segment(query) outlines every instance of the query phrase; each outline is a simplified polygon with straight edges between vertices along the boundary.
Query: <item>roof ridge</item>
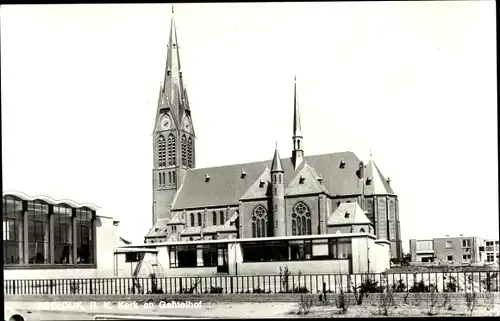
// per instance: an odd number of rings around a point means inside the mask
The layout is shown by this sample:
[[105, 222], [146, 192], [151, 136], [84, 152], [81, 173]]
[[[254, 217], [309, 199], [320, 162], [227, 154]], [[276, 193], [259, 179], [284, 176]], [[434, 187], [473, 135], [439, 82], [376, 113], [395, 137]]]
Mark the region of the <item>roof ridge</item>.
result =
[[[264, 160], [260, 160], [247, 162], [243, 163], [233, 164], [220, 165], [209, 167], [189, 168], [188, 171], [194, 171], [208, 169], [216, 169], [226, 167], [234, 166], [234, 167], [247, 165], [251, 164], [268, 162], [272, 162], [272, 159], [268, 159]], [[338, 154], [343, 154], [348, 153], [356, 155], [355, 154], [355, 153], [350, 151], [346, 151], [344, 152], [336, 152], [317, 154], [309, 155], [305, 156], [305, 159], [312, 157], [324, 156]], [[280, 161], [286, 160], [291, 158], [291, 156], [287, 156], [289, 157], [280, 157]], [[305, 165], [308, 165], [306, 161]]]

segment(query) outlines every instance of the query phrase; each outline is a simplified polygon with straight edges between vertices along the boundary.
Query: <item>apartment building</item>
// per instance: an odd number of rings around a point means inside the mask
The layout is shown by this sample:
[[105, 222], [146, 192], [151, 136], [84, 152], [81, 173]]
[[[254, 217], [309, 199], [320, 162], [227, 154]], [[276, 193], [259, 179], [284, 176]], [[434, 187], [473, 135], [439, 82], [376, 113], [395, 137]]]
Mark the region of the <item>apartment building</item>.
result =
[[479, 251], [480, 261], [484, 263], [490, 264], [499, 263], [499, 240], [484, 239], [479, 247]]
[[453, 236], [423, 240], [410, 239], [410, 252], [412, 262], [445, 262], [449, 264], [465, 265], [475, 263], [498, 263], [498, 258], [499, 254], [498, 247], [498, 241], [483, 239], [479, 237], [465, 236], [461, 235], [457, 237]]

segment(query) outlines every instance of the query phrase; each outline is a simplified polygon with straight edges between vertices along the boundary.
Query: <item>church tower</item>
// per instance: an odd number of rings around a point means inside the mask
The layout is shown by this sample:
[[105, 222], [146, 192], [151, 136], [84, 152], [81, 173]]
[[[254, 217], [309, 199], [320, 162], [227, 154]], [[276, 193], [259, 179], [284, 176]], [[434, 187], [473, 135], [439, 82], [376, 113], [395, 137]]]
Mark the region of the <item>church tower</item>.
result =
[[271, 169], [272, 202], [272, 207], [274, 232], [274, 236], [278, 237], [282, 236], [286, 236], [285, 207], [285, 203], [284, 196], [285, 192], [284, 179], [284, 172], [279, 154], [278, 148], [276, 143], [276, 146]]
[[174, 11], [172, 6], [172, 13], [165, 72], [163, 84], [160, 88], [153, 135], [153, 152], [154, 156], [153, 175], [153, 226], [159, 219], [170, 218], [170, 207], [176, 193], [180, 186], [187, 169], [195, 167], [195, 137], [186, 87], [183, 83], [183, 77], [180, 60], [180, 55], [174, 16]]
[[294, 82], [294, 111], [293, 130], [293, 134], [292, 138], [293, 142], [292, 161], [295, 171], [300, 165], [304, 159], [304, 155], [302, 143], [302, 138], [300, 116], [298, 101], [297, 94], [297, 89], [296, 76]]

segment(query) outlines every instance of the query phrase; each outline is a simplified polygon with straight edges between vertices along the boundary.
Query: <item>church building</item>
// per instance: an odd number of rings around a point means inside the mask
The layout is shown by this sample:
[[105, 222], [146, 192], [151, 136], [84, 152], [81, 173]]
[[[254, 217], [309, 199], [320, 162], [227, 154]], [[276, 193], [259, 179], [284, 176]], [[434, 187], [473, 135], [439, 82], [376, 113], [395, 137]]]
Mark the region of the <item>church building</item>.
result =
[[388, 241], [392, 258], [402, 256], [401, 236], [398, 198], [390, 184], [372, 159], [365, 163], [352, 152], [335, 152], [311, 156], [303, 147], [303, 141], [307, 137], [302, 129], [296, 81], [289, 109], [294, 114], [291, 135], [294, 148], [290, 151], [279, 150], [277, 145], [270, 159], [247, 163], [205, 168], [196, 168], [196, 138], [190, 106], [181, 66], [179, 46], [174, 19], [172, 15], [164, 80], [159, 92], [158, 103], [153, 136], [154, 165], [152, 173], [153, 194], [152, 207], [152, 227], [145, 237], [145, 243], [180, 243], [211, 240], [275, 238], [322, 235], [340, 235], [352, 233], [369, 233], [377, 240]]

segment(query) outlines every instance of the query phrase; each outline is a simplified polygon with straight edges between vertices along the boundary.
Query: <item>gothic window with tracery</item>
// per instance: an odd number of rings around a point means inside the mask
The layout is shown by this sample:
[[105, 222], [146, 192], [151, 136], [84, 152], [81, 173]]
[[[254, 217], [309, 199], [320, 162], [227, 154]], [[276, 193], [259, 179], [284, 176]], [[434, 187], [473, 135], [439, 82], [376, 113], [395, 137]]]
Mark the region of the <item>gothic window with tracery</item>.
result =
[[175, 148], [176, 148], [175, 144], [176, 144], [174, 135], [172, 134], [170, 134], [168, 138], [168, 165], [175, 165]]
[[182, 136], [181, 147], [181, 153], [182, 165], [185, 166], [187, 165], [187, 155], [186, 136], [184, 135]]
[[193, 165], [193, 152], [192, 139], [190, 136], [187, 141], [187, 165], [188, 167], [192, 167]]
[[312, 235], [311, 218], [311, 213], [308, 207], [304, 203], [300, 202], [294, 206], [294, 210], [292, 214], [292, 236], [299, 235]]
[[262, 205], [258, 205], [255, 209], [252, 216], [252, 237], [256, 238], [257, 237], [265, 237], [267, 236], [268, 224], [268, 218], [267, 211]]
[[158, 139], [158, 165], [161, 167], [166, 166], [166, 146], [165, 139], [161, 134]]

